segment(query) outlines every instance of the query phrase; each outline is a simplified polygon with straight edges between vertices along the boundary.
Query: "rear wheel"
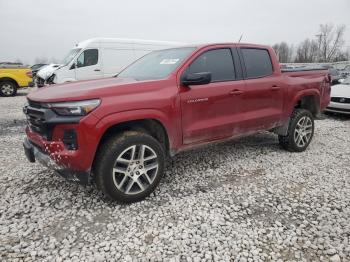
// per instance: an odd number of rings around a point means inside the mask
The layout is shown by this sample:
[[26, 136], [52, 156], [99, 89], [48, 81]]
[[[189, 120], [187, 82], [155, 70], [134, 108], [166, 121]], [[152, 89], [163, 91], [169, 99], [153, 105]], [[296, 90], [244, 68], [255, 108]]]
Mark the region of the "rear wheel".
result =
[[289, 125], [288, 132], [286, 136], [279, 136], [279, 142], [282, 147], [283, 148], [289, 151], [296, 152], [300, 152], [306, 150], [311, 141], [313, 137], [314, 131], [314, 122], [313, 115], [308, 110], [302, 109], [295, 109], [291, 117]]
[[164, 151], [160, 143], [150, 135], [139, 132], [129, 131], [113, 137], [107, 140], [102, 146], [98, 153], [95, 163], [94, 170], [96, 183], [99, 189], [108, 197], [113, 200], [124, 203], [128, 203], [140, 201], [147, 197], [154, 191], [160, 180], [164, 172], [164, 164], [165, 158]]
[[6, 97], [15, 96], [17, 92], [17, 88], [16, 84], [11, 81], [1, 81], [0, 84], [0, 95]]

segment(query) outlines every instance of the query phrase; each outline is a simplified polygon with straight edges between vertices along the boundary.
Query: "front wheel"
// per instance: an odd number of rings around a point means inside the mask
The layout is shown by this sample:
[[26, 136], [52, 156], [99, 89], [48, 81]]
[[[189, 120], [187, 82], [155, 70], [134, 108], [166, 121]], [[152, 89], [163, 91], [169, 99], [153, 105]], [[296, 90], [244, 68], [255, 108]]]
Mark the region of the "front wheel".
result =
[[308, 146], [313, 138], [314, 130], [314, 120], [313, 116], [310, 111], [303, 109], [295, 109], [291, 117], [288, 129], [287, 136], [279, 136], [279, 142], [282, 147], [287, 150], [293, 152], [301, 152], [305, 150]]
[[95, 160], [94, 169], [96, 183], [99, 189], [108, 197], [113, 200], [123, 203], [130, 203], [140, 201], [151, 194], [159, 183], [164, 171], [164, 166], [165, 156], [164, 151], [160, 143], [150, 135], [140, 132], [128, 131], [110, 138], [102, 145]]

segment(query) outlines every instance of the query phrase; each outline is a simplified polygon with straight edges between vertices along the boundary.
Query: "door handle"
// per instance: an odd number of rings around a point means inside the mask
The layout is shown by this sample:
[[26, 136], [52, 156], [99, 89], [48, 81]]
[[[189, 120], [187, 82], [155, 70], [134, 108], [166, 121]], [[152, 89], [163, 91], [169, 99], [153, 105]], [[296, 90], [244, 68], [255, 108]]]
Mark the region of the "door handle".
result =
[[244, 91], [238, 90], [233, 90], [228, 93], [231, 95], [241, 95], [243, 92]]
[[272, 91], [275, 91], [280, 90], [280, 87], [276, 85], [273, 85], [271, 88]]
[[98, 69], [94, 69], [94, 71], [100, 71], [100, 69], [96, 68]]

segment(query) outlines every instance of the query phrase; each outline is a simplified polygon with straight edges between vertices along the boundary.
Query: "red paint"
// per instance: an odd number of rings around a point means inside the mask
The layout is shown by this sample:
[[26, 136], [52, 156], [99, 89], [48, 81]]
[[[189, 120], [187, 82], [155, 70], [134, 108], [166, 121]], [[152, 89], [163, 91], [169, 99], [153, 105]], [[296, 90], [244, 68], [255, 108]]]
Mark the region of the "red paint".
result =
[[[148, 119], [158, 120], [164, 127], [168, 134], [171, 152], [177, 152], [193, 146], [209, 142], [253, 133], [259, 130], [266, 130], [282, 125], [287, 121], [299, 99], [306, 95], [316, 95], [321, 111], [327, 106], [330, 100], [330, 88], [327, 70], [285, 73], [281, 73], [279, 64], [273, 51], [270, 47], [246, 44], [215, 44], [198, 47], [196, 51], [186, 59], [184, 63], [167, 78], [162, 80], [142, 81], [114, 78], [76, 82], [43, 88], [28, 95], [28, 99], [39, 102], [50, 102], [75, 101], [98, 98], [102, 101], [100, 106], [91, 113], [81, 119], [79, 125], [57, 125], [54, 130], [53, 141], [47, 141], [27, 128], [26, 132], [29, 139], [48, 153], [58, 163], [74, 170], [83, 171], [90, 170], [101, 138], [108, 128], [121, 123], [133, 120]], [[273, 74], [267, 77], [254, 79], [211, 83], [206, 85], [187, 87], [180, 85], [180, 77], [189, 64], [200, 54], [207, 50], [225, 47], [231, 48], [248, 47], [266, 48], [270, 54], [274, 70]], [[75, 151], [66, 150], [61, 142], [63, 129], [68, 127], [77, 129], [79, 149]]]

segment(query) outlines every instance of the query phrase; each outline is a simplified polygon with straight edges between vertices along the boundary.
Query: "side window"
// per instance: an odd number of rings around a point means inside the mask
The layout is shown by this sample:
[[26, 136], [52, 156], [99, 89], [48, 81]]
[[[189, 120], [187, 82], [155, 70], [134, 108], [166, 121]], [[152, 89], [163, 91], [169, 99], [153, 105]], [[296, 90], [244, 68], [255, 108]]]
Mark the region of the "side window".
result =
[[256, 78], [270, 75], [273, 73], [273, 69], [270, 57], [268, 50], [264, 49], [242, 48], [243, 59], [244, 59], [246, 69], [248, 78]]
[[217, 49], [208, 51], [202, 54], [194, 60], [191, 64], [188, 69], [188, 73], [193, 73], [210, 72], [212, 75], [212, 82], [234, 80], [235, 78], [235, 71], [232, 56], [230, 49]]
[[97, 64], [98, 60], [98, 50], [96, 49], [88, 49], [81, 53], [77, 60], [77, 67], [84, 67], [93, 65]]

